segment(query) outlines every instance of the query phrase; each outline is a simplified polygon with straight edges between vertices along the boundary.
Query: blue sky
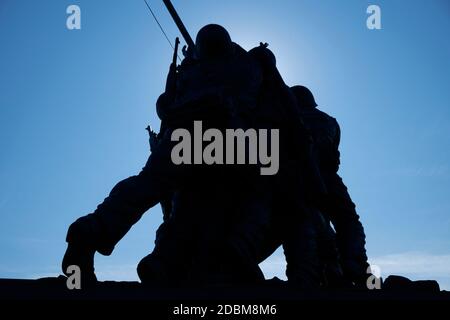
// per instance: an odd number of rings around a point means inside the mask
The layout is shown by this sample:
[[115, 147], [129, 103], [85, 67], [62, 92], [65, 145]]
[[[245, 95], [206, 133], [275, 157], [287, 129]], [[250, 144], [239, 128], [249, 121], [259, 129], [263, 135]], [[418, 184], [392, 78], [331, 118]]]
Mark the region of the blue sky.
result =
[[[444, 288], [450, 289], [450, 73], [450, 4], [447, 0], [419, 1], [310, 0], [298, 1], [239, 1], [173, 0], [192, 36], [206, 23], [220, 23], [228, 29], [234, 41], [249, 49], [263, 41], [275, 52], [280, 70], [288, 84], [302, 84], [312, 88], [321, 109], [338, 118], [342, 131], [342, 164], [340, 172], [349, 188], [367, 232], [367, 248], [371, 261], [380, 265], [383, 276], [393, 273], [419, 278], [438, 278]], [[148, 156], [146, 125], [160, 126], [153, 106], [163, 89], [172, 51], [141, 0], [115, 1], [1, 0], [0, 8], [0, 277], [34, 277], [57, 274], [65, 246], [64, 238], [67, 227], [76, 217], [91, 212], [116, 182], [139, 171]], [[101, 279], [136, 279], [135, 266], [153, 247], [154, 233], [161, 220], [161, 212], [159, 207], [150, 210], [118, 246], [112, 257], [97, 257], [97, 270]], [[174, 38], [178, 33], [161, 1], [151, 0], [151, 4], [170, 37]], [[382, 15], [382, 30], [367, 30], [366, 24], [368, 4], [379, 4]], [[81, 7], [82, 30], [66, 29], [66, 9], [71, 3]], [[263, 264], [267, 276], [283, 275], [283, 257], [280, 251]]]

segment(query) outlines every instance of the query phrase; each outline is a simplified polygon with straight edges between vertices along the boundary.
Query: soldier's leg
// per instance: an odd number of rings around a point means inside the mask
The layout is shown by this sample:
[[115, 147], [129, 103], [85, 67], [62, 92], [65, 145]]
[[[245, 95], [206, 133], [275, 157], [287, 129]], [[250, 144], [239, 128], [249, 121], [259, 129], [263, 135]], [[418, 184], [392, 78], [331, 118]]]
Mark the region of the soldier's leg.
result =
[[318, 244], [320, 264], [323, 271], [323, 278], [322, 283], [324, 287], [339, 288], [346, 286], [344, 281], [342, 268], [336, 242], [335, 232], [332, 228], [329, 221], [318, 209], [314, 215], [316, 227], [318, 231]]
[[288, 282], [298, 289], [316, 289], [320, 287], [322, 278], [322, 270], [319, 256], [318, 237], [318, 231], [313, 216], [314, 212], [310, 210], [302, 208], [303, 209], [291, 211], [289, 216], [287, 216], [283, 227], [284, 238], [283, 239], [283, 248], [287, 263], [286, 272]]
[[126, 233], [131, 227], [152, 204], [152, 198], [148, 198], [149, 202], [143, 200], [145, 186], [143, 176], [132, 176], [118, 183], [112, 190], [109, 195], [97, 208], [94, 212], [78, 219], [73, 223], [69, 227], [66, 238], [68, 246], [63, 259], [62, 268], [65, 273], [69, 265], [76, 265], [81, 268], [83, 279], [95, 280], [94, 269], [94, 256], [95, 252], [99, 252], [105, 255], [110, 255], [116, 244]]
[[192, 263], [189, 274], [189, 282], [196, 284], [211, 284], [236, 282], [235, 274], [228, 268], [229, 258], [229, 252], [226, 240], [230, 230], [236, 209], [237, 201], [233, 194], [235, 190], [230, 190], [224, 185], [223, 173], [219, 169], [213, 177], [206, 179], [202, 185], [190, 190], [189, 201], [192, 208], [182, 213], [189, 214], [190, 221], [193, 221], [193, 230], [194, 234], [191, 241]]
[[159, 227], [155, 241], [155, 246], [152, 253], [142, 259], [138, 265], [137, 270], [141, 282], [147, 285], [168, 285], [177, 286], [186, 283], [189, 277], [194, 257], [197, 253], [198, 230], [205, 222], [199, 218], [199, 211], [203, 194], [198, 194], [195, 186], [190, 185], [190, 189], [183, 189], [175, 194], [172, 202], [173, 208], [169, 218]]
[[63, 260], [63, 272], [66, 272], [67, 266], [74, 264], [85, 270], [86, 275], [93, 274], [93, 257], [95, 250], [107, 256], [111, 253], [115, 245], [141, 217], [146, 211], [156, 204], [179, 184], [190, 175], [190, 168], [185, 166], [175, 166], [171, 161], [170, 156], [173, 144], [170, 140], [170, 136], [165, 136], [158, 148], [150, 156], [145, 166], [139, 174], [128, 178], [120, 182], [114, 187], [109, 195], [97, 208], [94, 212], [75, 221], [69, 228], [67, 235], [68, 249]]
[[355, 206], [342, 179], [336, 174], [327, 177], [327, 184], [329, 187], [329, 193], [323, 211], [327, 213], [336, 231], [336, 240], [341, 259], [345, 277], [354, 282], [361, 282], [364, 284], [368, 276], [366, 272], [369, 265], [367, 261], [367, 257], [365, 247], [365, 234], [363, 226], [360, 221], [359, 216], [356, 211]]
[[182, 221], [172, 218], [170, 218], [162, 224], [158, 230], [158, 236], [155, 241], [155, 245], [154, 250], [140, 261], [137, 267], [137, 272], [140, 279], [143, 284], [153, 286], [178, 286], [183, 284], [187, 281], [192, 263], [194, 252], [193, 245], [194, 241], [192, 221]]
[[236, 216], [225, 244], [228, 257], [229, 267], [240, 271], [235, 273], [241, 276], [241, 282], [256, 282], [264, 280], [264, 275], [258, 264], [267, 257], [267, 251], [275, 250], [277, 246], [272, 248], [272, 240], [274, 231], [272, 225], [273, 199], [272, 190], [269, 185], [265, 184], [263, 178], [257, 180], [257, 185], [253, 185], [245, 194], [244, 198], [240, 199], [237, 209]]

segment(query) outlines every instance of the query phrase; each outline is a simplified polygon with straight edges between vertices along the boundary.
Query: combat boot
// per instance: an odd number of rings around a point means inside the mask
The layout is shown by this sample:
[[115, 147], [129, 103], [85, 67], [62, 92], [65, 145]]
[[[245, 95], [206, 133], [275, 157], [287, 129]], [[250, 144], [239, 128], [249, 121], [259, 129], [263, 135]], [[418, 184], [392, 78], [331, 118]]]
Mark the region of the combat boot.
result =
[[69, 228], [66, 238], [68, 245], [62, 261], [62, 270], [65, 275], [70, 276], [69, 266], [77, 266], [80, 270], [82, 288], [90, 286], [96, 283], [97, 279], [94, 270], [94, 256], [96, 251], [93, 244], [91, 243], [88, 230], [90, 229], [89, 222], [87, 219], [80, 218], [73, 223]]

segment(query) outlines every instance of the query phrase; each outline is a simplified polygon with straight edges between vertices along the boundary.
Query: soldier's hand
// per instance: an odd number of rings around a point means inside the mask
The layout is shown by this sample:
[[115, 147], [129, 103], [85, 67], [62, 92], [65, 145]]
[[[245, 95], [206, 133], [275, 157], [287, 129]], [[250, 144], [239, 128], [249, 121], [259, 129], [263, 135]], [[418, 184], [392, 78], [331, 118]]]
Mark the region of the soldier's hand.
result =
[[149, 132], [149, 137], [150, 149], [152, 152], [156, 149], [159, 142], [158, 135], [156, 132], [152, 131]]

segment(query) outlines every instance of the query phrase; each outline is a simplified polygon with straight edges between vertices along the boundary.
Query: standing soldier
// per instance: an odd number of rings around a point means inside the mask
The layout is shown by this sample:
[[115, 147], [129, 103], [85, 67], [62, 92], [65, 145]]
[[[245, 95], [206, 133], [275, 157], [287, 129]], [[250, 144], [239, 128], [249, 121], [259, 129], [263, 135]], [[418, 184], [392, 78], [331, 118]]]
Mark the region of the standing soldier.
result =
[[323, 180], [328, 191], [317, 203], [318, 208], [332, 223], [336, 231], [336, 240], [345, 280], [353, 285], [364, 286], [368, 277], [367, 270], [369, 266], [365, 248], [365, 234], [354, 204], [342, 179], [338, 174], [340, 159], [339, 145], [340, 141], [340, 128], [336, 119], [317, 109], [317, 105], [313, 96], [309, 89], [303, 86], [295, 86], [291, 88], [297, 100], [304, 121], [314, 140], [316, 160]]

